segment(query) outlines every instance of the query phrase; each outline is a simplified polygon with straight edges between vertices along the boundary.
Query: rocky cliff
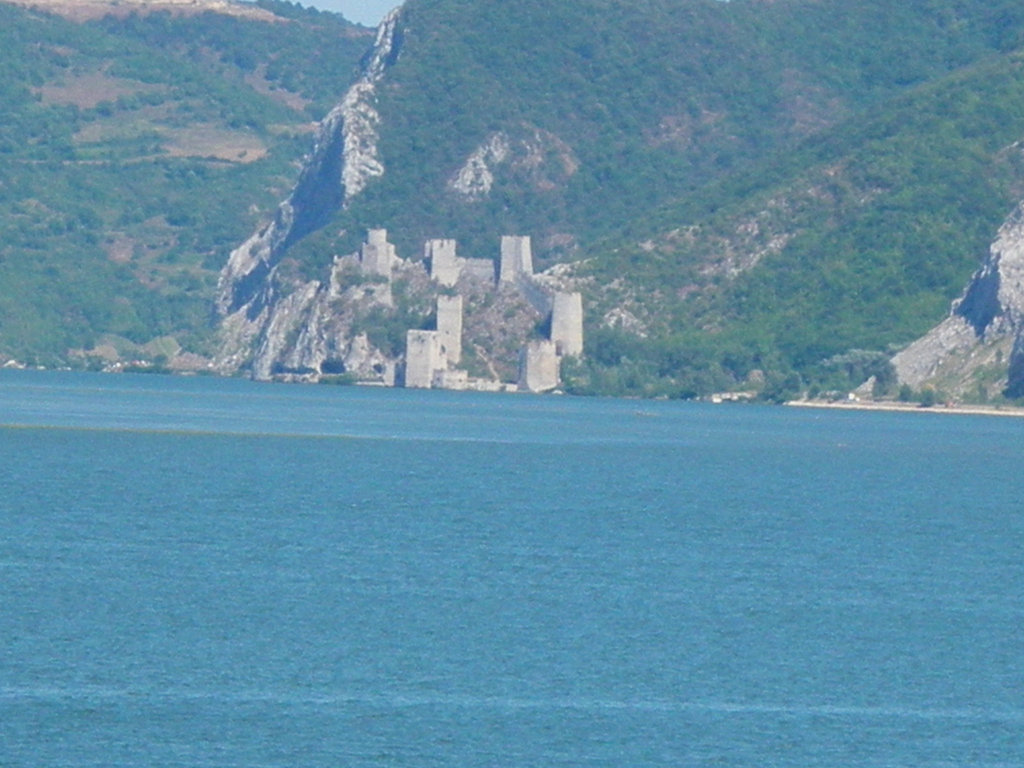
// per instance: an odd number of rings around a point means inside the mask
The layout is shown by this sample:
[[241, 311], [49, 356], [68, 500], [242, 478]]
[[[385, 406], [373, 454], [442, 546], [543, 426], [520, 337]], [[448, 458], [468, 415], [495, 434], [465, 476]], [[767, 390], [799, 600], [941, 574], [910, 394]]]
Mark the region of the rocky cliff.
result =
[[[363, 59], [361, 75], [338, 104], [318, 126], [312, 151], [305, 159], [300, 176], [290, 196], [279, 207], [274, 218], [233, 251], [219, 277], [216, 308], [222, 319], [221, 347], [214, 366], [223, 373], [232, 373], [248, 363], [259, 379], [268, 376], [270, 361], [296, 341], [297, 318], [301, 315], [314, 324], [299, 336], [306, 341], [321, 327], [314, 319], [324, 314], [323, 304], [337, 298], [335, 275], [328, 284], [291, 280], [278, 272], [279, 263], [290, 246], [326, 224], [334, 213], [363, 190], [369, 180], [384, 173], [377, 150], [379, 118], [376, 106], [378, 84], [401, 51], [398, 8], [381, 21], [373, 47]], [[298, 356], [297, 367], [303, 368], [312, 361], [303, 357], [323, 357], [326, 341], [321, 338], [314, 346], [289, 352]], [[292, 336], [289, 344], [281, 335], [286, 328]]]
[[1005, 394], [1016, 397], [1024, 394], [1024, 203], [1021, 203], [1002, 225], [983, 265], [975, 274], [961, 297], [954, 303], [950, 314], [943, 322], [895, 356], [892, 361], [900, 381], [915, 388], [930, 386], [952, 394], [988, 397], [1005, 388]]

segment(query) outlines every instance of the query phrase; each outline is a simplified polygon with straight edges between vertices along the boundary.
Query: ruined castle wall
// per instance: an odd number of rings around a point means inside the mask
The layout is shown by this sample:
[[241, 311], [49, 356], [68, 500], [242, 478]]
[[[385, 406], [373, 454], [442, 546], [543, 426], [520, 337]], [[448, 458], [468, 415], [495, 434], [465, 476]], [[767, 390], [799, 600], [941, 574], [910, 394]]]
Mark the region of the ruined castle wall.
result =
[[461, 274], [468, 275], [482, 282], [493, 284], [495, 281], [495, 264], [493, 260], [489, 259], [459, 259], [461, 270]]
[[534, 280], [522, 280], [518, 282], [517, 287], [522, 295], [538, 313], [544, 316], [550, 315], [553, 310], [553, 300], [554, 292], [541, 282]]
[[405, 387], [410, 388], [431, 388], [436, 370], [445, 370], [447, 366], [440, 342], [440, 335], [437, 331], [409, 330], [407, 334], [406, 354]]
[[520, 368], [518, 385], [519, 389], [531, 392], [542, 392], [551, 390], [557, 387], [559, 383], [559, 360], [554, 342], [547, 340], [530, 341], [523, 349], [520, 356]]
[[463, 321], [463, 299], [461, 295], [451, 296], [442, 295], [437, 298], [437, 329], [442, 347], [447, 361], [457, 365], [461, 360]]
[[553, 299], [551, 331], [551, 339], [556, 345], [558, 354], [565, 355], [580, 356], [583, 351], [583, 315], [581, 294], [577, 292], [570, 293], [556, 292]]
[[453, 390], [465, 390], [469, 388], [469, 380], [467, 370], [453, 369], [455, 370], [439, 370], [435, 371], [432, 383], [434, 388]]

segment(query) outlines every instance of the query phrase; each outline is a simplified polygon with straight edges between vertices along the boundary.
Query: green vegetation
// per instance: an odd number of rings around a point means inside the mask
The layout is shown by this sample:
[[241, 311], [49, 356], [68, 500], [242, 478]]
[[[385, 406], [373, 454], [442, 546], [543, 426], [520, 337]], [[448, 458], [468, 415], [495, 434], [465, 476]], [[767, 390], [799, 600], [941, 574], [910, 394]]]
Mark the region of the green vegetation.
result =
[[[739, 182], [735, 178], [708, 189], [704, 216], [690, 200], [668, 205], [657, 215], [659, 232], [675, 223], [700, 222], [702, 234], [681, 245], [663, 241], [653, 258], [626, 240], [604, 247], [592, 270], [602, 282], [625, 270], [639, 287], [664, 294], [689, 292], [683, 301], [664, 300], [660, 305], [671, 318], [670, 327], [700, 328], [695, 337], [668, 333], [682, 357], [711, 343], [715, 349], [714, 362], [729, 371], [736, 387], [756, 368], [799, 373], [813, 386], [832, 387], [824, 362], [856, 347], [886, 350], [917, 337], [942, 317], [983, 257], [999, 225], [1020, 197], [1023, 155], [1013, 145], [1024, 136], [1024, 73], [1019, 56], [995, 57], [892, 100], [878, 116], [842, 124]], [[764, 256], [757, 266], [730, 280], [706, 271], [722, 247], [732, 247], [737, 232], [754, 220], [769, 233], [785, 237], [785, 246]], [[738, 199], [732, 192], [737, 183], [749, 183], [748, 196]], [[774, 204], [784, 215], [764, 215]]]
[[[1012, 144], [1024, 137], [1023, 12], [1017, 2], [846, 3], [835, 0], [778, 3], [657, 0], [630, 3], [596, 0], [554, 5], [536, 0], [408, 0], [404, 46], [382, 95], [382, 159], [389, 170], [330, 227], [352, 235], [385, 222], [403, 253], [415, 253], [426, 236], [455, 236], [465, 256], [493, 256], [500, 233], [530, 232], [539, 264], [583, 256], [598, 288], [589, 293], [587, 355], [569, 375], [570, 390], [595, 393], [688, 396], [724, 389], [755, 389], [772, 398], [794, 388], [839, 388], [830, 360], [859, 348], [880, 357], [924, 332], [944, 315], [980, 260], [1000, 223], [1019, 197], [1024, 162]], [[457, 201], [446, 184], [472, 151], [500, 130], [515, 144], [539, 134], [554, 137], [541, 161], [498, 169], [490, 196], [474, 202]], [[624, 302], [634, 306], [646, 329], [644, 336], [600, 326], [602, 313]], [[353, 247], [343, 240], [298, 252], [300, 260], [316, 263], [327, 250]], [[576, 250], [545, 250], [570, 232]]]
[[[278, 0], [260, 0], [257, 5], [288, 21], [274, 24], [209, 13], [194, 17], [173, 16], [166, 12], [132, 15], [123, 19], [108, 17], [97, 25], [119, 40], [133, 40], [142, 43], [147, 51], [157, 50], [173, 57], [181, 64], [192, 63], [209, 72], [212, 67], [231, 88], [240, 76], [265, 80], [265, 93], [279, 96], [296, 105], [307, 101], [304, 111], [309, 119], [318, 120], [337, 102], [353, 78], [357, 63], [372, 40], [367, 30], [357, 29], [340, 16]], [[243, 98], [251, 95], [242, 90], [237, 95]]]
[[[765, 157], [793, 149], [801, 140], [841, 121], [879, 110], [887, 99], [993, 53], [1006, 35], [1004, 15], [1018, 12], [1012, 3], [966, 2], [916, 4], [816, 2], [776, 3], [657, 0], [635, 3], [590, 0], [569, 4], [492, 0], [409, 0], [402, 54], [389, 76], [382, 103], [384, 161], [393, 171], [353, 210], [352, 220], [379, 218], [416, 246], [428, 228], [458, 230], [460, 242], [483, 245], [511, 226], [540, 235], [569, 231], [588, 242], [635, 220], [641, 227], [654, 206], [681, 197], [703, 200], [707, 185], [763, 167]], [[567, 142], [580, 169], [564, 184], [551, 188], [522, 173], [499, 179], [490, 198], [469, 208], [450, 205], [444, 183], [475, 147], [498, 129], [519, 137], [534, 128], [545, 130]], [[415, 188], [423, 199], [407, 205]]]
[[[457, 237], [462, 257], [494, 257], [501, 233], [531, 233], [538, 265], [581, 258], [587, 283], [587, 354], [566, 368], [570, 392], [686, 397], [726, 390], [752, 391], [774, 401], [800, 392], [842, 392], [874, 375], [879, 394], [899, 395], [886, 357], [939, 320], [978, 264], [1000, 223], [1024, 192], [1024, 6], [1017, 0], [862, 1], [578, 0], [407, 0], [398, 55], [380, 89], [380, 155], [387, 172], [324, 227], [293, 246], [287, 254], [296, 277], [319, 278], [334, 255], [353, 251], [367, 227], [386, 226], [403, 257], [420, 253], [425, 237]], [[56, 362], [107, 334], [139, 344], [163, 335], [200, 351], [207, 336], [217, 268], [289, 190], [310, 137], [304, 131], [339, 98], [370, 38], [338, 17], [271, 0], [259, 4], [284, 20], [276, 25], [209, 14], [181, 18], [159, 13], [78, 25], [0, 5], [0, 95], [12, 118], [0, 123], [0, 354]], [[468, 200], [448, 185], [473, 151], [500, 133], [511, 147], [487, 196]], [[359, 320], [382, 349], [399, 350], [404, 330], [426, 320], [417, 307]], [[602, 319], [612, 309], [627, 309], [636, 323], [607, 328]]]
[[[0, 99], [5, 104], [0, 136], [0, 356], [48, 366], [73, 361], [71, 350], [91, 348], [108, 336], [141, 345], [156, 337], [172, 336], [192, 350], [201, 351], [212, 329], [210, 305], [218, 273], [228, 254], [285, 195], [296, 175], [294, 161], [308, 146], [309, 111], [323, 108], [343, 92], [366, 42], [366, 32], [333, 15], [301, 11], [297, 20], [271, 24], [207, 14], [176, 19], [164, 13], [81, 24], [0, 4]], [[263, 7], [295, 16], [297, 5], [267, 2]], [[324, 60], [327, 71], [299, 76], [310, 61]], [[256, 55], [247, 69], [238, 62], [240, 50]], [[266, 68], [265, 81], [245, 76]], [[306, 89], [319, 89], [317, 100], [305, 97]], [[280, 39], [274, 54], [263, 56]]]

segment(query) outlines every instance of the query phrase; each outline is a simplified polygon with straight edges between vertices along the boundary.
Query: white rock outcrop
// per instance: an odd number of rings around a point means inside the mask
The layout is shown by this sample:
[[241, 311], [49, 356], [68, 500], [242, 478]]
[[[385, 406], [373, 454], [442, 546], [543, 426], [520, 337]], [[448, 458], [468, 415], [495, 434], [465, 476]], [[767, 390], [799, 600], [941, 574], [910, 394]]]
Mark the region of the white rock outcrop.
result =
[[490, 194], [500, 171], [524, 176], [536, 190], [545, 191], [564, 185], [580, 166], [570, 146], [553, 133], [529, 126], [521, 126], [511, 132], [499, 131], [492, 134], [473, 150], [447, 182], [447, 189], [468, 203], [484, 199]]
[[374, 46], [365, 64], [362, 77], [351, 87], [342, 101], [330, 114], [338, 113], [343, 140], [343, 160], [341, 174], [344, 202], [347, 203], [365, 189], [370, 179], [384, 175], [384, 168], [379, 158], [378, 148], [380, 116], [376, 108], [377, 86], [384, 76], [389, 65], [395, 61], [398, 53], [397, 34], [399, 19], [399, 9], [395, 9], [386, 16], [379, 26]]
[[469, 200], [478, 200], [486, 197], [490, 192], [494, 182], [493, 168], [506, 160], [510, 151], [508, 136], [503, 132], [498, 132], [471, 153], [463, 165], [449, 181], [449, 189]]
[[[1012, 395], [1024, 394], [1024, 202], [1002, 224], [984, 263], [973, 277], [961, 298], [954, 302], [949, 317], [926, 334], [893, 357], [892, 362], [900, 382], [917, 387], [940, 380], [955, 389], [969, 381], [973, 371], [982, 365], [1007, 364], [1007, 392]], [[1001, 353], [1004, 348], [1012, 349], [1008, 356]]]
[[291, 318], [312, 311], [307, 308], [314, 296], [325, 296], [329, 291], [316, 282], [300, 286], [284, 298], [275, 294], [288, 289], [275, 280], [275, 269], [289, 246], [324, 225], [337, 210], [363, 191], [369, 182], [385, 172], [378, 153], [379, 114], [376, 108], [377, 86], [399, 54], [399, 10], [395, 9], [379, 24], [374, 45], [364, 61], [362, 73], [337, 106], [324, 118], [315, 132], [313, 149], [305, 159], [297, 182], [288, 199], [280, 204], [272, 221], [263, 226], [232, 252], [219, 277], [215, 308], [221, 317], [221, 349], [215, 360], [215, 367], [224, 374], [233, 372], [250, 359], [256, 378], [269, 376], [272, 360], [280, 360], [286, 327], [295, 341], [295, 324]]

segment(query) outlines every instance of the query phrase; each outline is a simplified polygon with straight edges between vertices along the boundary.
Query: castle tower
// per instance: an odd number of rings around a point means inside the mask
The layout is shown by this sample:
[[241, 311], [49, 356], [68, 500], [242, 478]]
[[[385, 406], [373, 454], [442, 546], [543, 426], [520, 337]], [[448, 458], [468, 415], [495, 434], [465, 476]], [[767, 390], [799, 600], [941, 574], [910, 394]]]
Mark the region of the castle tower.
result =
[[514, 236], [506, 235], [501, 237], [501, 252], [499, 276], [499, 284], [514, 283], [521, 275], [532, 276], [533, 272], [530, 236]]
[[518, 385], [519, 389], [534, 392], [542, 392], [551, 390], [557, 387], [559, 382], [559, 360], [556, 350], [555, 343], [549, 340], [536, 340], [530, 342], [522, 350], [520, 354], [520, 365]]
[[441, 286], [451, 287], [456, 284], [460, 275], [460, 269], [456, 254], [456, 241], [452, 239], [433, 239], [425, 241], [424, 252], [424, 259], [429, 261], [431, 277], [437, 281]]
[[407, 334], [405, 380], [405, 388], [431, 388], [436, 371], [446, 370], [447, 365], [440, 339], [440, 335], [437, 331], [409, 330]]
[[396, 257], [395, 249], [393, 245], [387, 241], [387, 229], [370, 229], [368, 232], [367, 241], [362, 245], [360, 253], [360, 262], [364, 273], [375, 274], [385, 276], [390, 282], [393, 263]]
[[440, 337], [440, 343], [445, 354], [446, 361], [457, 365], [461, 360], [461, 356], [463, 321], [463, 297], [459, 295], [455, 296], [448, 296], [440, 295], [437, 300], [437, 330]]
[[555, 342], [558, 354], [563, 355], [580, 356], [583, 351], [583, 322], [582, 299], [581, 294], [577, 292], [569, 293], [557, 292], [554, 294], [551, 327], [551, 340]]

